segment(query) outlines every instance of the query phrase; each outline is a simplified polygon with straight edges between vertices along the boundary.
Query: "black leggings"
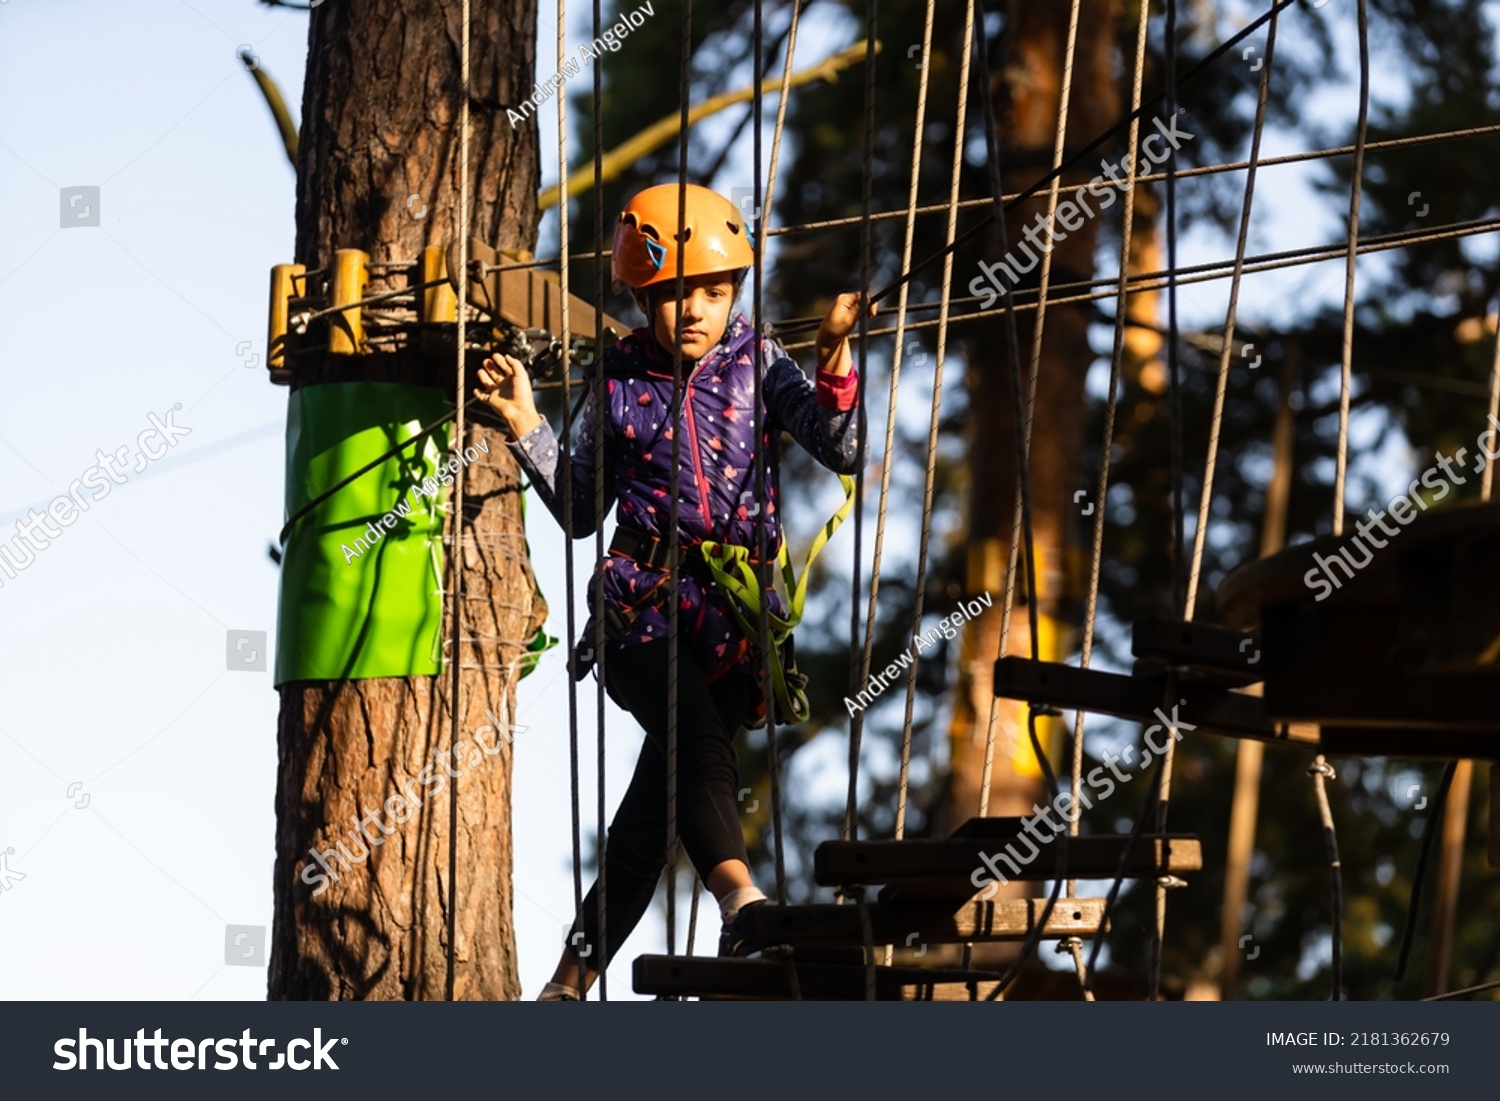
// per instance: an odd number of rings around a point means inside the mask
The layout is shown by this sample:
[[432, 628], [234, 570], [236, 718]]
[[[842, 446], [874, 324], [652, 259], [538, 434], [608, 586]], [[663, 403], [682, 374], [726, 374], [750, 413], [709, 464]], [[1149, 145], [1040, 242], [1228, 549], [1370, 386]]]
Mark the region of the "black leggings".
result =
[[[591, 969], [605, 967], [648, 909], [667, 859], [667, 641], [622, 645], [610, 644], [605, 657], [606, 688], [611, 698], [638, 721], [647, 733], [634, 774], [609, 828], [606, 855], [606, 954], [590, 949], [584, 961]], [[709, 685], [693, 657], [684, 648], [679, 650], [677, 725], [677, 829], [685, 849], [701, 879], [724, 860], [748, 861], [739, 819], [738, 772], [733, 740], [750, 706], [754, 684], [747, 674], [731, 671]], [[576, 919], [567, 941], [578, 950], [599, 944], [597, 881], [585, 897], [580, 918], [584, 937], [576, 937], [580, 924]]]

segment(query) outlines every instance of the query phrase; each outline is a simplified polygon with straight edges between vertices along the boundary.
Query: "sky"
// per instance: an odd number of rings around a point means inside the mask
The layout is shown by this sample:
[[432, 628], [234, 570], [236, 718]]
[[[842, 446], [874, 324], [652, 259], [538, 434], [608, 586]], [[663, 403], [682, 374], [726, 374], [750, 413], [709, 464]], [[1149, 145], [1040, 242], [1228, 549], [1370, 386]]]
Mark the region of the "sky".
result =
[[[294, 179], [266, 107], [236, 54], [248, 45], [297, 111], [306, 56], [306, 14], [241, 0], [0, 0], [0, 507], [0, 540], [118, 447], [127, 449], [119, 479], [13, 578], [0, 577], [0, 942], [15, 948], [0, 955], [0, 996], [15, 999], [263, 999], [265, 960], [253, 947], [271, 924], [277, 698], [269, 673], [240, 658], [274, 648], [278, 571], [266, 553], [282, 523], [286, 395], [264, 373], [267, 270], [292, 255]], [[523, 990], [533, 998], [549, 974], [571, 913], [566, 676], [559, 647], [520, 688], [514, 766], [515, 908]], [[561, 535], [533, 498], [532, 560], [551, 608], [550, 634], [565, 635]], [[629, 959], [663, 945], [660, 911], [653, 910], [612, 969], [611, 996], [629, 997]], [[607, 773], [628, 777], [641, 734], [610, 704]], [[812, 61], [849, 43], [832, 22], [806, 26], [798, 58]], [[1221, 288], [1188, 292], [1184, 324], [1222, 324]], [[1271, 218], [1253, 248], [1306, 240], [1307, 224]], [[593, 793], [592, 680], [582, 694], [584, 792]], [[1306, 201], [1305, 176], [1279, 169], [1291, 182], [1265, 184], [1267, 203]], [[793, 786], [831, 777], [838, 753], [810, 751]], [[1250, 283], [1244, 308], [1271, 314], [1287, 286]], [[1338, 273], [1324, 265], [1317, 284], [1300, 292], [1304, 301], [1337, 292]], [[551, 73], [552, 6], [541, 5], [542, 69]], [[1217, 243], [1187, 241], [1182, 262], [1223, 254]], [[176, 429], [171, 446], [140, 440], [157, 423]], [[544, 140], [544, 186], [557, 178], [555, 145]], [[540, 109], [541, 133], [555, 134], [555, 101]], [[574, 574], [581, 593], [591, 563], [580, 552]], [[711, 945], [717, 923], [705, 921], [698, 940]], [[910, 547], [915, 524], [895, 529]], [[926, 394], [912, 401], [925, 422]]]

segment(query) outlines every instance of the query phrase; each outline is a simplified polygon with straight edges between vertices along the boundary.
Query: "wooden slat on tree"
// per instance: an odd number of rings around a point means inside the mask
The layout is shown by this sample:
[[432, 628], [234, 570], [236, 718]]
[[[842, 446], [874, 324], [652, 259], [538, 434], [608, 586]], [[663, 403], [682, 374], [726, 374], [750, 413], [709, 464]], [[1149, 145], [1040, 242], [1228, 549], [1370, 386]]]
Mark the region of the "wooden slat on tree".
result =
[[[534, 268], [505, 267], [515, 262], [478, 239], [472, 239], [469, 244], [470, 270], [469, 302], [496, 319], [522, 329], [543, 329], [560, 338], [562, 331], [562, 295], [559, 277], [554, 273]], [[569, 336], [591, 338], [596, 331], [597, 315], [595, 308], [576, 295], [570, 295]], [[448, 245], [448, 279], [457, 288], [459, 259], [457, 241]], [[629, 334], [631, 327], [606, 313], [603, 326], [617, 337]]]
[[[642, 955], [633, 963], [633, 988], [636, 993], [651, 995], [790, 1000], [793, 996], [789, 967], [795, 966], [800, 994], [804, 1000], [865, 1000], [866, 967], [861, 963], [788, 963], [784, 960], [732, 959], [655, 955]], [[994, 972], [951, 969], [877, 966], [876, 971], [876, 1000], [982, 1000], [992, 991], [1000, 976]]]

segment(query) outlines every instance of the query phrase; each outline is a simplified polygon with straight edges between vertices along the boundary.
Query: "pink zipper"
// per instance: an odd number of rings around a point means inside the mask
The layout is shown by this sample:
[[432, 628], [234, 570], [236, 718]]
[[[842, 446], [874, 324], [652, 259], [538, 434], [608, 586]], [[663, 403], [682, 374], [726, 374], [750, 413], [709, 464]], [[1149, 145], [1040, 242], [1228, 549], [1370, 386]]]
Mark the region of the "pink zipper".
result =
[[700, 511], [704, 520], [707, 533], [711, 536], [713, 532], [711, 517], [707, 509], [708, 493], [703, 477], [700, 461], [698, 441], [691, 405], [692, 377], [685, 382], [684, 404], [688, 426], [690, 441], [692, 447], [695, 478], [700, 498]]

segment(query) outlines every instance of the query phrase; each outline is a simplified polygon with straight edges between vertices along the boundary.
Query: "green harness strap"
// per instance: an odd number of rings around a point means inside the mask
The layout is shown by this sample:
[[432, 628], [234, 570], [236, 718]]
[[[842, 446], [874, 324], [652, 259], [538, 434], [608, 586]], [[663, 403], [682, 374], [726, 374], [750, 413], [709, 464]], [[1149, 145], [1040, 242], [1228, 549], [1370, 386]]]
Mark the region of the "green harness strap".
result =
[[[544, 626], [540, 626], [527, 641], [520, 656], [518, 679], [523, 679], [535, 669], [542, 654], [559, 643], [559, 639], [547, 633]], [[520, 494], [520, 506], [523, 536], [523, 542], [528, 563], [531, 559], [529, 539], [524, 536], [526, 511], [526, 490], [529, 486], [522, 484]], [[534, 576], [534, 593], [541, 601], [545, 599]]]
[[[792, 569], [785, 539], [778, 550], [777, 561], [787, 594], [788, 615], [782, 616], [766, 610], [773, 644], [770, 665], [775, 697], [782, 713], [791, 722], [803, 722], [810, 716], [810, 707], [804, 688], [806, 681], [796, 670], [783, 664], [782, 648], [802, 618], [807, 585], [812, 564], [823, 548], [852, 510], [856, 486], [854, 478], [840, 474], [839, 479], [845, 491], [845, 501], [825, 524], [808, 549], [799, 577]], [[746, 639], [757, 639], [762, 594], [758, 579], [749, 561], [751, 548], [705, 540], [698, 547], [716, 583], [732, 596], [729, 606]]]

